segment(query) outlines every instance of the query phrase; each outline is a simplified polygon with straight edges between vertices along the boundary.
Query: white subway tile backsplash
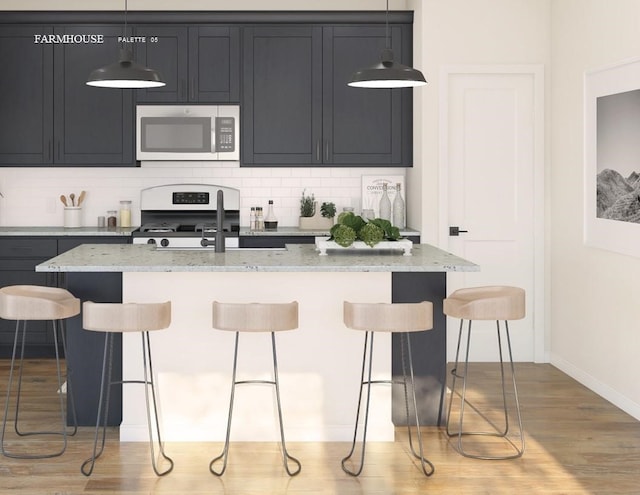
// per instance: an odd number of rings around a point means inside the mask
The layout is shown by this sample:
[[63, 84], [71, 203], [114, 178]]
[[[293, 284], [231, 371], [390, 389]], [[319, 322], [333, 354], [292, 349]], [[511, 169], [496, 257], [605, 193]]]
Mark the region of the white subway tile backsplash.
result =
[[404, 173], [404, 169], [390, 168], [371, 169], [359, 167], [317, 167], [272, 167], [244, 168], [233, 162], [191, 162], [187, 164], [176, 162], [148, 162], [139, 168], [43, 168], [29, 168], [13, 167], [0, 169], [0, 191], [5, 195], [0, 200], [0, 226], [61, 226], [63, 222], [63, 207], [59, 199], [60, 195], [87, 191], [83, 212], [83, 224], [89, 226], [96, 225], [98, 216], [105, 215], [107, 210], [117, 209], [119, 200], [126, 199], [132, 200], [132, 222], [137, 225], [140, 221], [139, 198], [141, 189], [158, 185], [177, 183], [203, 183], [216, 184], [239, 189], [241, 196], [241, 225], [248, 226], [250, 206], [266, 206], [269, 199], [274, 199], [274, 210], [280, 225], [298, 225], [299, 202], [303, 189], [308, 194], [314, 194], [318, 202], [333, 201], [340, 212], [345, 205], [360, 211], [361, 179], [362, 175], [396, 175]]

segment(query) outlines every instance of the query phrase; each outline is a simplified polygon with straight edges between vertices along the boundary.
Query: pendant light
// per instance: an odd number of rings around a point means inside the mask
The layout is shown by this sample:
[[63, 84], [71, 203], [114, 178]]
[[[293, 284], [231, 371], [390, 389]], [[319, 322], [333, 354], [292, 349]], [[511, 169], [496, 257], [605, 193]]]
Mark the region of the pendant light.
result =
[[[132, 51], [124, 46], [127, 41], [123, 41], [120, 51], [119, 61], [115, 63], [97, 69], [91, 72], [86, 84], [90, 86], [112, 88], [149, 88], [165, 86], [166, 83], [161, 80], [160, 74], [156, 71], [139, 64], [133, 61]], [[124, 33], [123, 38], [126, 39], [127, 33], [127, 0], [125, 0], [125, 12]]]
[[415, 87], [425, 85], [426, 81], [422, 73], [418, 70], [408, 66], [398, 63], [393, 60], [393, 53], [390, 47], [389, 25], [388, 21], [389, 9], [389, 0], [387, 0], [386, 5], [385, 28], [385, 35], [386, 47], [381, 53], [380, 62], [372, 66], [356, 71], [352, 76], [348, 85], [353, 87], [370, 88], [398, 88]]

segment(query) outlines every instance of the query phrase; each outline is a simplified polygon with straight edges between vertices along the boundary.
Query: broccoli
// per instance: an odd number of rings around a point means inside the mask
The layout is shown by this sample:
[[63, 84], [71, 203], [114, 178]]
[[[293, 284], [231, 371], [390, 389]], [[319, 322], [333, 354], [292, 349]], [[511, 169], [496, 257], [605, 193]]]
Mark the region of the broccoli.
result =
[[339, 245], [343, 247], [347, 247], [351, 246], [356, 239], [356, 231], [350, 227], [346, 225], [341, 224], [337, 224], [332, 227], [330, 231], [331, 235], [331, 239], [335, 241]]
[[343, 215], [344, 212], [339, 215], [338, 219], [338, 223], [350, 227], [357, 233], [364, 226], [366, 222], [361, 216], [353, 214], [352, 212], [347, 212]]
[[372, 223], [368, 223], [359, 230], [358, 234], [358, 238], [367, 244], [368, 246], [373, 247], [384, 239], [384, 230], [376, 224]]
[[392, 240], [392, 241], [400, 239], [400, 232], [398, 227], [392, 226], [391, 222], [387, 220], [380, 218], [370, 220], [370, 223], [376, 225], [382, 229], [384, 233], [384, 238], [388, 240]]

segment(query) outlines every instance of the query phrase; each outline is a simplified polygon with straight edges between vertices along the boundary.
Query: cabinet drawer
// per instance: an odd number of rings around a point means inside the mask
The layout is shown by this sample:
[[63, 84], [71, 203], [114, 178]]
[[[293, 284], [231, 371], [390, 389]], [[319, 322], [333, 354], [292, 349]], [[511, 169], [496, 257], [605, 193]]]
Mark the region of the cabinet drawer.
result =
[[56, 239], [31, 237], [27, 239], [14, 239], [4, 238], [0, 240], [0, 257], [9, 258], [50, 258], [57, 255], [57, 243]]

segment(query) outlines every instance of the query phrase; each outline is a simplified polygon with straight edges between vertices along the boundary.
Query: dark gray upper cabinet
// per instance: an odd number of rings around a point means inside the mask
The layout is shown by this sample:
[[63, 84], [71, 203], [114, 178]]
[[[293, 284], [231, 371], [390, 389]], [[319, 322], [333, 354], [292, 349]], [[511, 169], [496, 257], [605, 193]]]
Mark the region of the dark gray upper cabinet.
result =
[[[323, 32], [323, 158], [325, 163], [345, 165], [411, 165], [410, 161], [404, 161], [402, 145], [403, 94], [402, 90], [355, 88], [346, 85], [356, 70], [372, 65], [380, 60], [381, 50], [385, 48], [385, 29], [381, 27], [324, 27]], [[390, 29], [391, 47], [398, 62], [402, 58], [401, 27], [395, 26]]]
[[[347, 82], [354, 71], [378, 61], [385, 44], [385, 28], [380, 26], [270, 27], [245, 28], [243, 51], [244, 76], [243, 85], [243, 124], [242, 165], [249, 166], [299, 165], [306, 166], [410, 166], [412, 161], [411, 146], [412, 119], [411, 104], [411, 90], [367, 89], [348, 87]], [[391, 26], [390, 39], [396, 59], [403, 62], [403, 48], [407, 44], [404, 26]]]
[[34, 34], [50, 34], [54, 31], [51, 27], [30, 25], [22, 26], [5, 26], [0, 26], [0, 64], [7, 69], [0, 79], [0, 158], [0, 164], [22, 165], [27, 164], [42, 165], [52, 162], [53, 132], [53, 45], [38, 44], [34, 43]]
[[[0, 163], [14, 166], [43, 165], [75, 166], [82, 165], [133, 165], [133, 111], [131, 90], [119, 90], [88, 87], [85, 83], [90, 72], [99, 67], [115, 62], [119, 55], [116, 37], [122, 34], [121, 28], [94, 25], [90, 26], [49, 27], [24, 25], [16, 27], [6, 26], [0, 28], [0, 60], [11, 69], [11, 77], [0, 77], [0, 96], [2, 112], [0, 112]], [[79, 35], [83, 34], [104, 35], [105, 43], [36, 43], [34, 36], [42, 34]]]
[[101, 166], [135, 164], [133, 152], [134, 123], [132, 90], [90, 87], [85, 84], [89, 75], [93, 70], [116, 62], [119, 58], [119, 44], [117, 38], [123, 34], [122, 27], [89, 25], [90, 26], [72, 26], [55, 29], [62, 34], [80, 35], [85, 34], [104, 34], [104, 44], [88, 44], [80, 43], [56, 45], [54, 71], [55, 76], [54, 135], [55, 140], [54, 163], [64, 165], [97, 165]]
[[303, 165], [320, 164], [322, 160], [322, 32], [320, 27], [248, 27], [244, 29], [242, 123], [242, 165]]
[[145, 36], [145, 43], [136, 43], [136, 60], [140, 63], [159, 71], [163, 79], [167, 83], [164, 87], [138, 91], [137, 102], [150, 102], [238, 103], [240, 94], [240, 39], [239, 28], [222, 26], [140, 26], [135, 29], [136, 36]]

